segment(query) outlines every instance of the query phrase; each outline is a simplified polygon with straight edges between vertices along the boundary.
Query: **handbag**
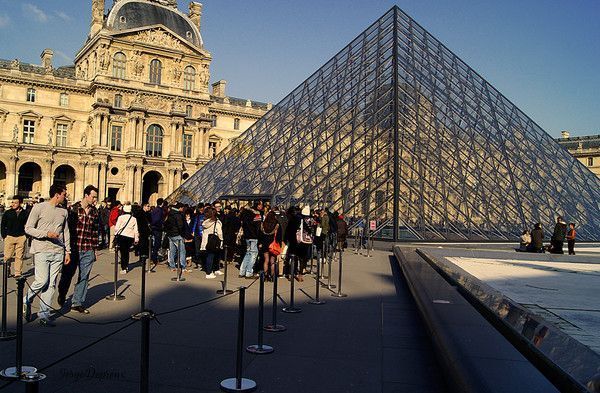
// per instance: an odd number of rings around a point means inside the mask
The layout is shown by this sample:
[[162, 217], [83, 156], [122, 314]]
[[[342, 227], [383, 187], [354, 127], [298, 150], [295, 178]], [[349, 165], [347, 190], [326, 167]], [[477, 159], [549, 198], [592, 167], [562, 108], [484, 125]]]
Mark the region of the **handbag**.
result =
[[216, 222], [215, 220], [213, 233], [209, 234], [208, 235], [206, 247], [206, 251], [212, 252], [216, 252], [220, 251], [221, 247], [221, 242], [220, 238], [216, 235], [216, 231], [217, 221]]
[[300, 229], [297, 230], [296, 235], [296, 239], [298, 243], [305, 244], [312, 244], [313, 242], [312, 236], [308, 233], [303, 230], [304, 219], [302, 219]]
[[278, 229], [278, 225], [277, 224], [273, 240], [268, 246], [268, 250], [271, 255], [276, 256], [280, 255], [282, 252], [282, 248], [280, 244], [276, 242], [276, 237]]

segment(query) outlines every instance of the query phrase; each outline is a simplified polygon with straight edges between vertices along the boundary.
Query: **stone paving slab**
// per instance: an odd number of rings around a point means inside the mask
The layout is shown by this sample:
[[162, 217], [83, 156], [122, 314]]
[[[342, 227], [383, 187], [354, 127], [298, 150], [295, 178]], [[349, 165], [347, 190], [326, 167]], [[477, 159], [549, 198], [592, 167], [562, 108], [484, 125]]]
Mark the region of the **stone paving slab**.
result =
[[[390, 253], [376, 251], [373, 258], [365, 258], [348, 252], [344, 254], [344, 292], [350, 295], [346, 298], [333, 298], [327, 290], [320, 291], [327, 304], [320, 306], [307, 305], [310, 296], [314, 296], [315, 282], [308, 274], [303, 283], [296, 283], [296, 303], [304, 312], [295, 315], [278, 313], [279, 323], [287, 325], [288, 331], [276, 334], [265, 332], [265, 343], [275, 347], [275, 354], [263, 356], [244, 354], [245, 376], [256, 381], [260, 392], [445, 392], [446, 387], [413, 300], [399, 271], [394, 271]], [[161, 316], [151, 326], [150, 392], [217, 392], [220, 380], [234, 376], [238, 296], [234, 294], [188, 310]], [[139, 390], [140, 325], [136, 323], [99, 344], [44, 371], [48, 377], [41, 385], [42, 392], [135, 392]], [[56, 328], [44, 328], [33, 322], [25, 325], [24, 364], [42, 367], [125, 325], [130, 321], [106, 325], [84, 324], [58, 316]], [[88, 298], [90, 315], [66, 313], [84, 323], [102, 323], [125, 319], [139, 310], [141, 270], [137, 264], [127, 275], [118, 275], [119, 292], [127, 297], [118, 303], [103, 299], [112, 292], [113, 255], [103, 251], [94, 267]], [[161, 265], [155, 274], [147, 274], [147, 305], [158, 313], [214, 298], [221, 285], [219, 280], [206, 280], [203, 272], [195, 271], [186, 275], [187, 281], [178, 283], [169, 280], [174, 274]], [[258, 282], [247, 290], [245, 345], [256, 343]], [[15, 341], [0, 342], [0, 367], [12, 366], [14, 362]], [[265, 322], [270, 322], [272, 284], [266, 283]], [[15, 293], [9, 293], [9, 328], [15, 325]], [[249, 285], [251, 281], [237, 278], [237, 269], [230, 269], [230, 286]], [[285, 302], [289, 301], [289, 281], [280, 279], [280, 295]], [[0, 392], [23, 392], [24, 386], [11, 384]], [[337, 262], [332, 276], [337, 284]], [[9, 283], [9, 291], [16, 287], [12, 278]], [[37, 300], [32, 311], [37, 311]]]

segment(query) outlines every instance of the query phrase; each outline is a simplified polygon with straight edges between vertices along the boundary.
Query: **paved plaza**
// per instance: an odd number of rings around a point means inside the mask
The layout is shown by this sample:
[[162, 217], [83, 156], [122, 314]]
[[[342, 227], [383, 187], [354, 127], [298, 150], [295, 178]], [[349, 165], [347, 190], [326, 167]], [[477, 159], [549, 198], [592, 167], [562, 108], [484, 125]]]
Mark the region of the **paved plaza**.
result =
[[426, 249], [427, 254], [445, 258], [526, 308], [539, 315], [596, 352], [600, 354], [600, 308], [598, 300], [598, 289], [600, 285], [600, 249], [592, 246], [581, 246], [577, 256], [561, 255], [517, 253], [513, 251], [466, 250], [444, 248]]
[[[244, 353], [245, 376], [256, 381], [261, 392], [443, 392], [442, 376], [426, 333], [404, 280], [388, 252], [374, 252], [374, 257], [368, 258], [348, 252], [344, 253], [344, 277], [343, 290], [350, 296], [336, 299], [325, 289], [321, 296], [328, 304], [317, 306], [306, 304], [315, 291], [315, 282], [308, 274], [296, 289], [296, 303], [304, 311], [299, 314], [278, 314], [279, 322], [288, 328], [283, 333], [265, 333], [265, 343], [276, 348], [274, 354], [257, 356]], [[119, 303], [103, 300], [112, 291], [113, 255], [103, 251], [93, 270], [91, 286], [88, 297], [91, 314], [83, 315], [71, 312], [66, 315], [77, 319], [82, 323], [63, 317], [57, 318], [55, 328], [40, 327], [35, 321], [25, 325], [24, 340], [24, 364], [42, 368], [47, 377], [40, 386], [42, 392], [138, 392], [140, 346], [140, 324], [136, 323], [85, 351], [48, 368], [55, 361], [130, 323], [128, 317], [138, 310], [140, 297], [140, 268], [134, 264], [134, 270], [125, 276], [119, 275], [119, 291], [127, 298]], [[161, 316], [151, 326], [150, 392], [217, 392], [220, 381], [234, 375], [238, 295], [234, 294], [206, 304]], [[148, 274], [147, 300], [150, 308], [158, 314], [214, 298], [221, 285], [218, 280], [206, 280], [204, 273], [197, 271], [187, 274], [185, 283], [171, 282], [172, 272], [161, 265], [154, 274]], [[247, 290], [245, 345], [256, 344], [258, 281]], [[12, 366], [14, 362], [15, 341], [0, 342], [0, 367]], [[9, 326], [14, 327], [15, 282], [11, 278], [9, 288]], [[266, 283], [265, 322], [270, 322], [272, 284]], [[231, 286], [250, 285], [252, 281], [237, 279], [237, 269], [230, 269]], [[289, 281], [279, 280], [282, 300], [289, 301]], [[0, 390], [4, 392], [22, 392], [25, 388], [15, 383]], [[337, 270], [333, 277], [337, 283]], [[108, 322], [126, 320], [115, 324]]]

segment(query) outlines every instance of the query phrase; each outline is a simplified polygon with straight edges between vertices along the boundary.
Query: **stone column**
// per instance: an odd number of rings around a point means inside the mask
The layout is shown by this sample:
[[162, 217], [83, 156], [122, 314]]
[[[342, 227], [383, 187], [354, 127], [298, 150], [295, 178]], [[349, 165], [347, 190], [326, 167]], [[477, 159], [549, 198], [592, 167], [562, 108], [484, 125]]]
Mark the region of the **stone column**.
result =
[[173, 192], [174, 176], [174, 172], [177, 170], [172, 169], [168, 169], [167, 182], [167, 194], [165, 195], [169, 195]]
[[142, 116], [139, 119], [139, 124], [137, 128], [136, 137], [137, 142], [136, 143], [136, 149], [139, 150], [144, 150], [144, 146], [143, 139], [146, 131], [145, 128], [145, 120]]
[[49, 195], [50, 189], [51, 184], [52, 186], [54, 174], [53, 171], [53, 166], [54, 160], [50, 158], [44, 160], [44, 164], [42, 167], [42, 186], [41, 191], [42, 197], [46, 198]]
[[107, 182], [107, 164], [102, 162], [98, 164], [99, 171], [98, 180], [98, 187], [99, 191], [98, 200], [100, 201], [106, 198], [107, 194], [106, 190]]
[[126, 166], [127, 172], [127, 186], [125, 190], [126, 197], [125, 200], [133, 202], [134, 184], [134, 175], [135, 165], [129, 164]]
[[176, 131], [176, 123], [171, 123], [170, 140], [169, 151], [169, 155], [172, 155], [177, 153], [176, 146], [176, 138], [177, 140]]
[[93, 146], [99, 141], [99, 136], [101, 128], [101, 115], [99, 114], [95, 114], [93, 115], [92, 128], [91, 135], [89, 135], [90, 141], [90, 145]]
[[128, 137], [128, 144], [127, 149], [124, 148], [123, 150], [132, 150], [136, 149], [136, 140], [138, 124], [138, 119], [137, 117], [133, 117], [131, 118], [130, 118], [126, 126], [126, 130]]
[[6, 169], [7, 170], [6, 175], [6, 188], [5, 192], [6, 198], [12, 198], [17, 192], [17, 188], [18, 174], [16, 169], [17, 165], [18, 157], [12, 155], [9, 160], [9, 164]]
[[74, 191], [72, 197], [74, 200], [78, 200], [79, 196], [83, 196], [83, 190], [85, 186], [85, 182], [87, 181], [86, 173], [88, 165], [88, 161], [81, 161], [78, 168], [76, 172]]

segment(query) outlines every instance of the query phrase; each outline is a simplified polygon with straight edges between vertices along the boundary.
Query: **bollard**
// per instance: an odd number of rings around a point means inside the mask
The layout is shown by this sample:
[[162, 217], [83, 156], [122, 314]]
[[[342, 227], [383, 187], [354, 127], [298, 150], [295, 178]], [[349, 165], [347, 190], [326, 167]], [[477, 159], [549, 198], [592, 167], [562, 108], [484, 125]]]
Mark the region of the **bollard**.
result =
[[8, 271], [7, 266], [8, 264], [6, 260], [3, 264], [2, 279], [2, 313], [1, 322], [0, 337], [0, 341], [5, 341], [12, 340], [16, 338], [15, 332], [7, 330], [7, 299]]
[[227, 289], [228, 271], [228, 263], [227, 259], [228, 255], [228, 246], [224, 246], [224, 275], [222, 283], [222, 289], [215, 292], [218, 294], [230, 294], [234, 291]]
[[187, 280], [186, 279], [182, 277], [182, 267], [180, 263], [179, 248], [180, 247], [177, 247], [176, 260], [176, 267], [177, 265], [176, 272], [177, 273], [176, 277], [171, 278], [171, 281], [183, 282]]
[[325, 301], [321, 301], [320, 298], [320, 287], [321, 281], [320, 283], [321, 264], [317, 262], [317, 271], [315, 276], [316, 284], [315, 295], [315, 299], [311, 300], [307, 303], [317, 305], [322, 305], [326, 303]]
[[249, 346], [245, 349], [249, 352], [255, 354], [268, 354], [274, 351], [273, 347], [263, 344], [263, 325], [264, 303], [264, 272], [260, 272], [259, 290], [258, 321], [258, 344]]
[[338, 297], [347, 297], [347, 294], [345, 294], [341, 292], [342, 288], [342, 253], [340, 249], [339, 256], [339, 265], [338, 284], [338, 289], [337, 293], [332, 293], [331, 296]]
[[23, 348], [23, 302], [24, 294], [25, 278], [22, 277], [17, 280], [17, 314], [16, 349], [15, 357], [16, 359], [16, 366], [7, 368], [1, 371], [0, 372], [0, 376], [9, 379], [24, 380], [29, 375], [36, 375], [37, 370], [35, 367], [27, 366], [23, 366], [22, 362]]
[[294, 300], [294, 289], [295, 285], [294, 284], [296, 272], [297, 256], [290, 254], [290, 264], [291, 270], [290, 283], [290, 302], [288, 306], [283, 308], [282, 311], [286, 313], [300, 313], [302, 310], [299, 308], [295, 307]]
[[239, 287], [239, 303], [238, 326], [237, 349], [235, 377], [223, 380], [220, 384], [221, 390], [228, 392], [248, 392], [256, 390], [257, 384], [252, 380], [242, 377], [243, 357], [244, 324], [244, 319], [245, 287]]
[[113, 295], [109, 295], [105, 297], [106, 300], [115, 301], [125, 300], [125, 296], [121, 295], [118, 294], [118, 287], [117, 289], [118, 281], [118, 274], [119, 264], [118, 257], [119, 247], [118, 243], [114, 240], [113, 239], [115, 253], [114, 268], [114, 291]]
[[279, 273], [278, 262], [275, 265], [275, 273], [273, 283], [272, 318], [272, 322], [264, 327], [264, 331], [274, 332], [278, 332], [285, 331], [286, 327], [277, 323], [277, 309], [278, 287], [278, 277]]

